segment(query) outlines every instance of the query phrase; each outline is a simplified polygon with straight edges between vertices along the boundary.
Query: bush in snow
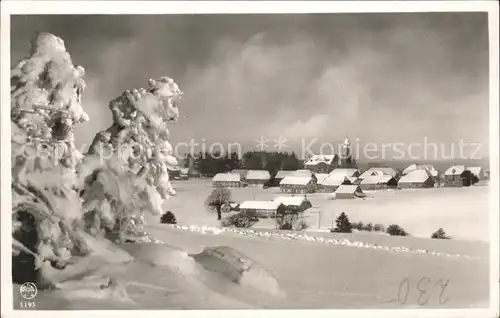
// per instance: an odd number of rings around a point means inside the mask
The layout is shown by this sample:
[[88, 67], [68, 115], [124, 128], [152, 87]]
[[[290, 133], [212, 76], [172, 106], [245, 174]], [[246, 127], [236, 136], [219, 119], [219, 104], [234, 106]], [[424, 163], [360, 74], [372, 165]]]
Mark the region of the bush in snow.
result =
[[394, 224], [393, 224], [389, 226], [388, 227], [386, 231], [389, 235], [394, 236], [409, 236], [409, 232], [408, 234], [403, 228], [398, 225]]
[[433, 239], [451, 239], [451, 237], [447, 236], [445, 232], [442, 228], [440, 228], [435, 232], [431, 235], [432, 240]]
[[162, 215], [160, 219], [160, 223], [165, 224], [177, 224], [177, 221], [175, 216], [171, 211], [167, 211], [166, 213]]

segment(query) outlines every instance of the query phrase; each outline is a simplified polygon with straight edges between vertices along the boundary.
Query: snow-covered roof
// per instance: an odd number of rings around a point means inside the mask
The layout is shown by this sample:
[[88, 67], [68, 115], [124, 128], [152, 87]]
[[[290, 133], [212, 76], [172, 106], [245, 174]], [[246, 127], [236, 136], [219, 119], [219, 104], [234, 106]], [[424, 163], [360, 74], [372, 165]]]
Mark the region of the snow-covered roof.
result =
[[372, 175], [365, 177], [361, 182], [361, 184], [385, 184], [389, 182], [390, 180], [394, 178], [393, 176], [389, 175]]
[[335, 158], [337, 156], [335, 155], [314, 155], [308, 159], [305, 163], [305, 165], [316, 165], [322, 162], [327, 164], [331, 164]]
[[240, 174], [241, 177], [244, 178], [248, 170], [244, 169], [234, 169], [230, 172], [232, 173], [236, 173]]
[[279, 204], [282, 204], [286, 206], [301, 206], [302, 204], [306, 199], [304, 196], [279, 196], [274, 199], [274, 203], [275, 202]]
[[344, 182], [346, 178], [352, 183], [353, 183], [358, 179], [355, 177], [349, 177], [345, 176], [338, 174], [340, 175], [333, 175], [329, 176], [326, 178], [320, 183], [318, 181], [318, 184], [325, 186], [336, 186], [340, 185]]
[[266, 170], [248, 170], [245, 179], [250, 180], [269, 180], [271, 176], [270, 177], [270, 173]]
[[365, 178], [372, 175], [389, 175], [393, 177], [395, 177], [397, 174], [396, 170], [392, 169], [394, 168], [380, 167], [372, 167], [361, 174], [359, 178], [365, 179], [363, 178]]
[[269, 201], [244, 201], [244, 202], [240, 204], [239, 208], [242, 209], [263, 210], [275, 210], [279, 207], [280, 203], [281, 202]]
[[467, 167], [467, 171], [468, 170], [473, 174], [478, 177], [483, 173], [483, 168], [481, 167]]
[[464, 165], [454, 165], [450, 167], [445, 171], [444, 175], [449, 176], [457, 175], [461, 175], [466, 169]]
[[355, 175], [355, 174], [359, 173], [359, 171], [358, 169], [350, 168], [339, 168], [335, 169], [329, 173], [329, 176], [341, 176], [354, 177]]
[[301, 169], [294, 171], [288, 176], [299, 177], [311, 177], [313, 174], [313, 172], [307, 169]]
[[337, 194], [350, 194], [359, 193], [363, 193], [363, 192], [358, 185], [340, 185], [336, 190], [334, 193]]
[[237, 173], [218, 173], [213, 177], [212, 181], [217, 182], [239, 182], [241, 179], [240, 175]]
[[426, 170], [428, 171], [430, 176], [437, 177], [439, 173], [438, 172], [432, 165], [428, 164], [413, 164], [404, 169], [402, 174], [405, 175], [417, 170]]
[[328, 174], [326, 173], [319, 173], [315, 174], [317, 181], [318, 184], [321, 184], [328, 176]]
[[313, 179], [310, 177], [303, 177], [287, 176], [280, 181], [280, 185], [307, 185]]
[[279, 170], [276, 174], [275, 178], [281, 179], [285, 177], [294, 173], [296, 171], [288, 170]]
[[415, 170], [401, 177], [401, 178], [398, 183], [422, 183], [429, 179], [431, 176], [427, 170]]

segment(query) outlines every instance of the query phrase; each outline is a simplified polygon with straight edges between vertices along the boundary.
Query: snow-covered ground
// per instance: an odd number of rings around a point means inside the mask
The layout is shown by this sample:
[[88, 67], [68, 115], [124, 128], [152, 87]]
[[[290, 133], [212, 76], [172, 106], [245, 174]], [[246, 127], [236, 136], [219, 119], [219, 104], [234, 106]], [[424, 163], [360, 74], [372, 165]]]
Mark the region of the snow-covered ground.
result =
[[[37, 298], [37, 309], [105, 309], [109, 308], [162, 309], [222, 309], [255, 308], [290, 309], [395, 308], [475, 308], [488, 306], [489, 292], [489, 244], [485, 242], [487, 230], [488, 186], [454, 189], [407, 190], [369, 193], [367, 200], [328, 200], [324, 194], [308, 195], [316, 209], [322, 211], [320, 229], [331, 227], [331, 219], [341, 212], [346, 212], [353, 221], [380, 223], [386, 225], [397, 223], [411, 233], [413, 237], [394, 237], [371, 233], [338, 234], [317, 230], [318, 215], [310, 217], [311, 229], [298, 235], [305, 236], [324, 237], [313, 242], [305, 239], [286, 239], [276, 233], [287, 233], [270, 229], [272, 224], [245, 232], [227, 231], [199, 233], [199, 228], [187, 226], [194, 224], [207, 227], [218, 227], [216, 215], [207, 211], [202, 205], [211, 190], [211, 183], [191, 180], [174, 184], [178, 195], [166, 202], [165, 208], [174, 212], [179, 222], [179, 227], [160, 224], [157, 218], [149, 217], [146, 229], [154, 237], [191, 254], [198, 254], [207, 246], [229, 246], [243, 253], [261, 265], [276, 278], [283, 294], [280, 298], [265, 293], [266, 282], [252, 276], [253, 283], [264, 284], [257, 289], [218, 278], [203, 279], [188, 277], [180, 271], [162, 266], [153, 266], [144, 262], [151, 259], [161, 262], [179, 263], [183, 258], [172, 253], [169, 247], [161, 244], [153, 246], [129, 245], [137, 261], [127, 264], [113, 265], [112, 269], [121, 281], [129, 282], [125, 290], [132, 302], [127, 303], [111, 300], [107, 295], [103, 300], [75, 297], [63, 292], [40, 292]], [[254, 187], [232, 191], [236, 201], [252, 199], [270, 199], [277, 195], [276, 189], [266, 190]], [[453, 240], [432, 240], [427, 237], [439, 227], [443, 227], [449, 235], [453, 236]], [[19, 298], [18, 285], [14, 290], [15, 305]], [[425, 250], [432, 253], [413, 253], [417, 250]], [[367, 248], [367, 246], [381, 246], [385, 248]], [[341, 245], [344, 239], [351, 243]]]
[[[453, 188], [411, 189], [383, 191], [365, 191], [368, 197], [364, 199], [348, 200], [331, 200], [331, 194], [319, 193], [306, 195], [313, 205], [310, 213], [305, 214], [310, 231], [329, 229], [341, 212], [345, 212], [352, 222], [377, 223], [387, 226], [391, 224], [398, 224], [413, 236], [429, 238], [438, 228], [443, 228], [447, 234], [455, 239], [488, 241], [489, 237], [488, 215], [489, 211], [489, 188], [486, 183], [471, 187]], [[190, 180], [172, 182], [178, 194], [165, 202], [164, 208], [174, 212], [179, 223], [191, 225], [219, 226], [215, 215], [207, 211], [203, 204], [206, 198], [213, 189], [210, 180]], [[260, 187], [232, 188], [233, 200], [240, 202], [247, 200], [271, 200], [281, 194], [278, 188], [263, 189]], [[257, 222], [256, 227], [272, 228], [274, 224], [271, 220]], [[157, 218], [149, 218], [150, 223], [158, 223]]]

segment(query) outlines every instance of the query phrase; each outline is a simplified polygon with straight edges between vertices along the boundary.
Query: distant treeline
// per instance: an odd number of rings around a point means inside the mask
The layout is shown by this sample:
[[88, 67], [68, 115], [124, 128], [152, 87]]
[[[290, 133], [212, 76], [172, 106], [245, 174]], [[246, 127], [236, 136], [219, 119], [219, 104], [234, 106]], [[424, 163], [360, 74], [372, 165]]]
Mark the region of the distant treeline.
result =
[[267, 170], [273, 175], [280, 170], [297, 170], [303, 168], [303, 161], [298, 158], [294, 152], [289, 153], [285, 152], [250, 151], [243, 154], [240, 160], [238, 153], [203, 153], [201, 152], [194, 156], [188, 154], [184, 161], [184, 167], [193, 169], [193, 173], [197, 173], [201, 176], [211, 177], [218, 173], [229, 172], [234, 169], [261, 170]]

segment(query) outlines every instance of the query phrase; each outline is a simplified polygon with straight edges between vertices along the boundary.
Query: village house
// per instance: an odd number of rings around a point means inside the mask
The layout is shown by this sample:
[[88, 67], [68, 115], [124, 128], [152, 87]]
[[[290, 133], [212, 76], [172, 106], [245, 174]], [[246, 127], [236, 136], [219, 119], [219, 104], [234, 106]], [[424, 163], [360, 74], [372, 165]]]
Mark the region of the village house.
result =
[[395, 169], [386, 167], [373, 167], [363, 172], [359, 177], [360, 181], [370, 176], [383, 175], [388, 175], [394, 177], [392, 178], [397, 178], [398, 173]]
[[478, 181], [484, 180], [485, 178], [485, 176], [484, 171], [482, 167], [467, 167], [467, 171], [468, 169], [473, 175], [477, 177]]
[[469, 186], [473, 184], [479, 180], [473, 175], [471, 171], [467, 170], [464, 165], [454, 165], [447, 169], [444, 174], [444, 186], [449, 187], [456, 187]]
[[332, 171], [332, 170], [336, 168], [339, 160], [337, 155], [312, 155], [309, 159], [305, 161], [304, 166], [306, 169], [316, 173], [328, 173]]
[[274, 199], [275, 203], [276, 202], [283, 205], [287, 211], [296, 212], [303, 212], [308, 209], [312, 207], [311, 201], [307, 200], [305, 196], [279, 196]]
[[384, 174], [376, 174], [374, 175], [370, 175], [363, 178], [360, 183], [360, 188], [363, 190], [373, 190], [393, 188], [397, 188], [398, 184], [397, 180], [393, 176]]
[[250, 185], [263, 185], [263, 184], [271, 179], [270, 173], [266, 170], [249, 170], [246, 174], [245, 181]]
[[356, 168], [338, 168], [329, 173], [329, 177], [336, 176], [345, 176], [351, 178], [358, 178], [360, 175], [360, 171]]
[[403, 170], [402, 174], [403, 176], [417, 170], [426, 170], [429, 174], [435, 181], [439, 176], [439, 172], [432, 165], [428, 164], [412, 164]]
[[366, 197], [359, 185], [351, 185], [343, 184], [338, 187], [334, 193], [335, 197], [335, 199], [349, 199], [362, 198]]
[[306, 177], [286, 176], [280, 183], [280, 190], [285, 193], [311, 193], [315, 192], [316, 188], [317, 181], [315, 176]]
[[254, 215], [258, 217], [271, 217], [276, 216], [277, 211], [281, 204], [280, 202], [274, 201], [245, 201], [240, 204], [239, 208], [241, 214], [245, 214]]
[[422, 170], [418, 169], [420, 170], [415, 170], [407, 174], [402, 176], [398, 182], [398, 188], [433, 188], [435, 183], [434, 179], [427, 170]]
[[219, 173], [214, 176], [212, 180], [213, 184], [213, 187], [240, 187], [243, 185], [241, 181], [241, 177], [240, 174], [236, 173]]

